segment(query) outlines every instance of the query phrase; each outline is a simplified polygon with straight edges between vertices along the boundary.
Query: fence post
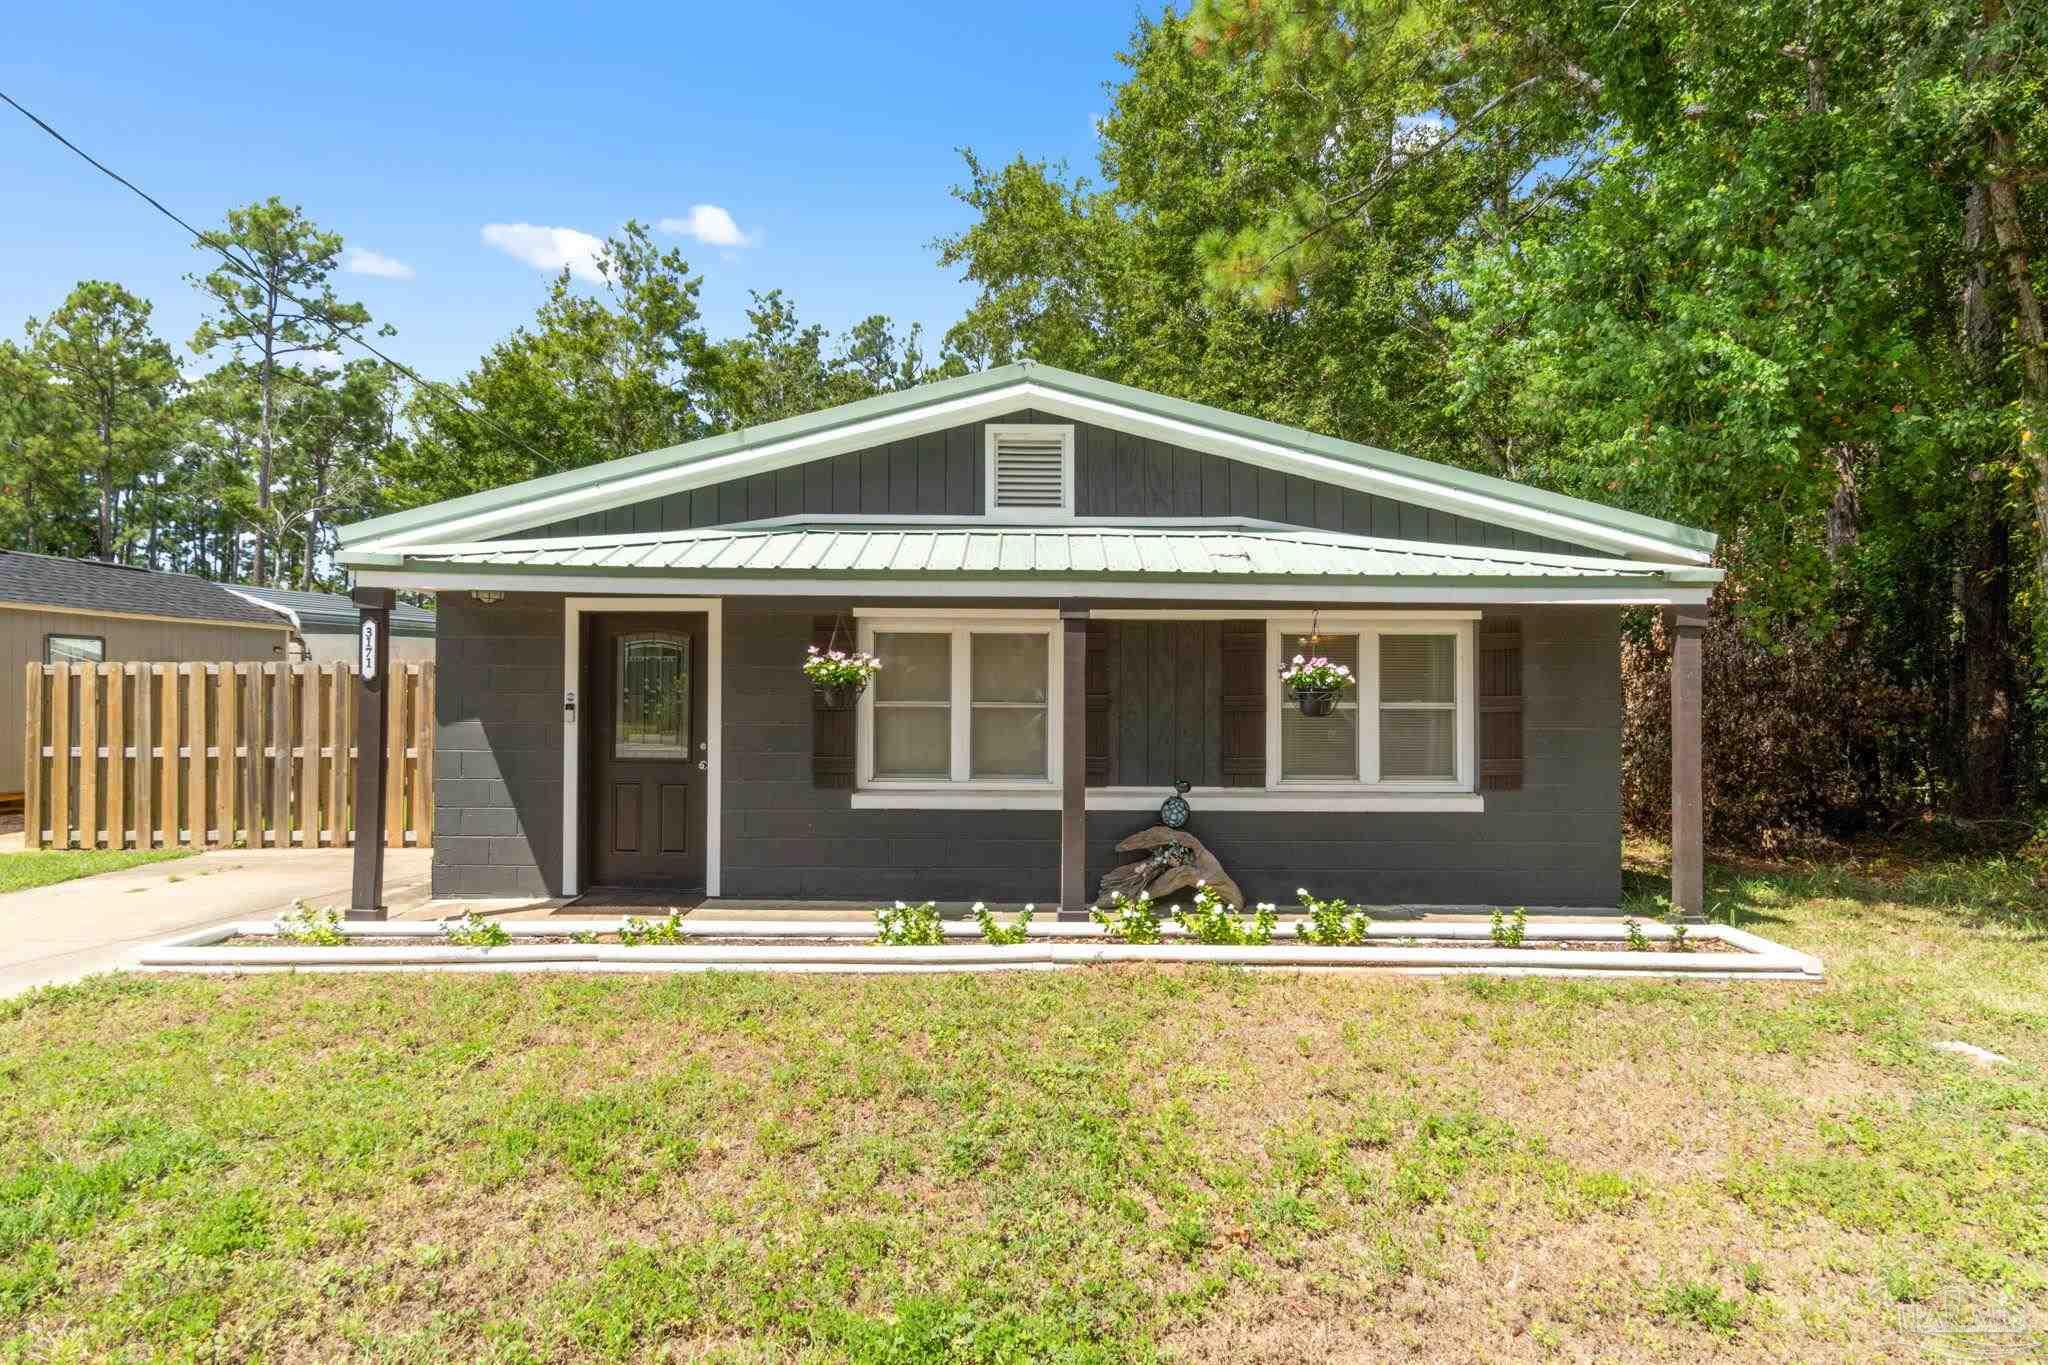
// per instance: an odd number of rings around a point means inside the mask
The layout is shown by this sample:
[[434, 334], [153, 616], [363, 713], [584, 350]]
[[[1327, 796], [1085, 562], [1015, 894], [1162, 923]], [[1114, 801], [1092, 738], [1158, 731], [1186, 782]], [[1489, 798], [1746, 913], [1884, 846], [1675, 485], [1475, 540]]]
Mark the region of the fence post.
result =
[[125, 847], [127, 835], [126, 769], [127, 738], [125, 695], [125, 667], [118, 664], [100, 665], [104, 679], [105, 715], [104, 739], [107, 750], [104, 826], [109, 849], [119, 850]]
[[155, 712], [151, 666], [147, 664], [131, 665], [134, 671], [136, 714], [136, 765], [134, 769], [136, 846], [145, 850], [154, 848], [156, 811], [154, 774]]
[[26, 664], [26, 709], [24, 729], [24, 813], [25, 847], [32, 849], [43, 848], [44, 741], [45, 673], [43, 664], [32, 662]]
[[53, 750], [50, 787], [50, 828], [52, 846], [67, 850], [71, 845], [71, 742], [70, 675], [67, 665], [53, 665], [49, 671], [51, 716], [50, 721], [51, 746]]

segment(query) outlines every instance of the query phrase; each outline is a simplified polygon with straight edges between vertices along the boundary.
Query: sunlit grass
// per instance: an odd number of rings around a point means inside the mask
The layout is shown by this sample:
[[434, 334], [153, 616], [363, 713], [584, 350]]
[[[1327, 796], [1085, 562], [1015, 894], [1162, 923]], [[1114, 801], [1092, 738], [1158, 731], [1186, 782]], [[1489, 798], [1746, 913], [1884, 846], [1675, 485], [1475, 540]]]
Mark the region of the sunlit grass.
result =
[[[1633, 1359], [1856, 1360], [1888, 1358], [1931, 1314], [2048, 1307], [2048, 971], [2025, 919], [1970, 904], [1966, 876], [1921, 893], [1865, 869], [1714, 867], [1709, 896], [1746, 926], [1823, 956], [1824, 985], [1412, 979], [1143, 969], [963, 978], [286, 977], [104, 981], [0, 1007], [0, 1356], [463, 1359], [695, 1357], [839, 1360]], [[2013, 1064], [1979, 1068], [1927, 1046], [1953, 1037], [2003, 1053]], [[1654, 908], [1655, 850], [1633, 849], [1632, 904]]]
[[192, 851], [183, 849], [129, 850], [52, 850], [24, 850], [0, 853], [0, 894], [43, 886], [147, 864], [192, 856]]

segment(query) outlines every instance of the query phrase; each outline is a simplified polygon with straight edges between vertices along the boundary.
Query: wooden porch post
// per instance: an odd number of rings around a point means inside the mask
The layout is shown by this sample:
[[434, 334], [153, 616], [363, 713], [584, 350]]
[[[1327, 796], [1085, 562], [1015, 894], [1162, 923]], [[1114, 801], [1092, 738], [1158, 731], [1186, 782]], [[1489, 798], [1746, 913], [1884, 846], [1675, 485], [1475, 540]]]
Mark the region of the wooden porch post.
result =
[[1684, 918], [1699, 919], [1704, 913], [1703, 874], [1703, 790], [1701, 749], [1702, 703], [1702, 634], [1707, 614], [1706, 607], [1678, 607], [1667, 613], [1667, 625], [1672, 635], [1671, 688], [1672, 854], [1672, 904], [1675, 913]]
[[1089, 898], [1086, 885], [1087, 667], [1089, 612], [1086, 602], [1061, 601], [1059, 608], [1063, 641], [1063, 688], [1059, 735], [1061, 759], [1061, 851], [1059, 919], [1084, 919], [1089, 911]]
[[385, 836], [384, 825], [389, 775], [389, 754], [387, 744], [386, 682], [390, 669], [388, 641], [390, 611], [396, 596], [393, 590], [357, 587], [351, 595], [360, 612], [357, 670], [355, 739], [358, 756], [355, 769], [352, 897], [347, 918], [380, 920], [388, 917], [382, 898]]

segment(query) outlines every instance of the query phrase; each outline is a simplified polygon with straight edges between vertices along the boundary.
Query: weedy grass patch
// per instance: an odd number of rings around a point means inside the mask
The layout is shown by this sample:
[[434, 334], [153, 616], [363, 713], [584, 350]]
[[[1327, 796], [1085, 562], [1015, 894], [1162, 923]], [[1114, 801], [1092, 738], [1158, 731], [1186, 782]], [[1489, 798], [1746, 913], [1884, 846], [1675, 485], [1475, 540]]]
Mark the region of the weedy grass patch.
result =
[[[1142, 967], [1003, 976], [399, 976], [101, 979], [0, 1007], [0, 1359], [144, 1357], [1081, 1361], [1266, 1359], [1863, 1361], [1911, 1352], [1930, 1313], [2048, 1310], [2048, 1004], [2041, 942], [2022, 918], [1891, 893], [1900, 883], [1811, 870], [1716, 869], [1712, 890], [1749, 925], [1828, 960], [1821, 985], [1388, 978]], [[1959, 1037], [2014, 1059], [1987, 1069], [1929, 1047]]]

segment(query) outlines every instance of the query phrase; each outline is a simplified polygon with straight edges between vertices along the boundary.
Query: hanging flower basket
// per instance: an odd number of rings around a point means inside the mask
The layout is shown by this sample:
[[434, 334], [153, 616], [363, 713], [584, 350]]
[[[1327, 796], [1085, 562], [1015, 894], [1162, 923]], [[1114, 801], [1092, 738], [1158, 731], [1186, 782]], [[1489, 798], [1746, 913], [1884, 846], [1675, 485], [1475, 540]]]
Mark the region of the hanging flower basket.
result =
[[1348, 666], [1334, 663], [1324, 657], [1306, 658], [1298, 653], [1280, 672], [1281, 680], [1292, 692], [1302, 714], [1307, 717], [1327, 717], [1332, 713], [1343, 692], [1356, 684]]
[[1294, 696], [1300, 711], [1305, 717], [1328, 717], [1333, 711], [1339, 696], [1336, 691], [1320, 691], [1309, 689], [1295, 689]]
[[848, 710], [856, 703], [881, 665], [880, 659], [866, 652], [847, 653], [838, 649], [822, 650], [812, 644], [802, 665], [802, 671], [811, 684], [819, 705], [828, 712]]
[[821, 709], [828, 711], [843, 711], [852, 709], [865, 689], [861, 683], [813, 687], [814, 694]]

